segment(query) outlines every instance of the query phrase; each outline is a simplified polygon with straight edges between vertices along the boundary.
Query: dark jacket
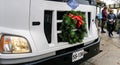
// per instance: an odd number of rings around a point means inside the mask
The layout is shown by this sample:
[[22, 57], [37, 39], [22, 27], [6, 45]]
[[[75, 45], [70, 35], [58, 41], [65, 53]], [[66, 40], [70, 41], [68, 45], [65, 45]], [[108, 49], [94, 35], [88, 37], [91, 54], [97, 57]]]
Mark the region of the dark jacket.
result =
[[107, 19], [109, 24], [113, 24], [116, 18], [115, 14], [108, 14]]

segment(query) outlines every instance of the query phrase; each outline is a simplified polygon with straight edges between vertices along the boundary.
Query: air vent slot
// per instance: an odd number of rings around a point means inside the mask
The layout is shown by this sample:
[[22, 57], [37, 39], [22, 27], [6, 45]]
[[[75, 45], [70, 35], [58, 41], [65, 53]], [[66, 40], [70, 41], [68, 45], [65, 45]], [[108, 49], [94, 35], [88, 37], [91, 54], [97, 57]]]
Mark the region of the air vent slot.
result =
[[46, 11], [48, 10], [44, 11], [44, 30], [48, 43], [51, 43], [52, 30], [52, 17], [53, 11]]
[[58, 11], [57, 14], [57, 20], [62, 20], [62, 19], [64, 15], [65, 13], [66, 15], [66, 11]]
[[88, 12], [88, 28], [90, 31], [91, 21], [91, 12]]

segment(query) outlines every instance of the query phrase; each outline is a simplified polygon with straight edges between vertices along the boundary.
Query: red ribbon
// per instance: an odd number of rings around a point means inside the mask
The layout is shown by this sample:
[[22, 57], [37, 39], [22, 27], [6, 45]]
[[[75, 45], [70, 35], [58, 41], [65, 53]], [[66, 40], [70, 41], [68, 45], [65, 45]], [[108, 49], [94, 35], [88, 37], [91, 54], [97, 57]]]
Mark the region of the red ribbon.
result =
[[77, 28], [81, 28], [79, 27], [83, 24], [82, 17], [83, 16], [78, 15], [74, 15], [70, 13], [69, 15], [71, 18], [76, 20], [77, 22]]

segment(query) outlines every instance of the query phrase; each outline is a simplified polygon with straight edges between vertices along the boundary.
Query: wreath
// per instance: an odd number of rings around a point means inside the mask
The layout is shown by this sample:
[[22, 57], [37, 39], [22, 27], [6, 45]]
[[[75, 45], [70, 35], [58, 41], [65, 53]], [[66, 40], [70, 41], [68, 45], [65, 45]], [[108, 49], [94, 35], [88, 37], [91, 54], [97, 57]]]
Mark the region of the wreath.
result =
[[61, 32], [60, 36], [63, 42], [69, 42], [69, 44], [73, 44], [79, 42], [79, 43], [83, 41], [86, 31], [85, 15], [86, 14], [79, 11], [71, 11], [67, 12], [66, 14], [64, 14], [61, 26]]

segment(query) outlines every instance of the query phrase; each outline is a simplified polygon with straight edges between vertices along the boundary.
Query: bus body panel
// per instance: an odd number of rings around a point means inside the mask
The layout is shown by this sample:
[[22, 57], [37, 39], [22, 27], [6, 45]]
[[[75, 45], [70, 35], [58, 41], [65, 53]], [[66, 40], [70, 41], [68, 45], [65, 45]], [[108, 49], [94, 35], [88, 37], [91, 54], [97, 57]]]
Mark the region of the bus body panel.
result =
[[[68, 48], [72, 49], [72, 47], [75, 47], [80, 45], [80, 43], [73, 44], [69, 44], [66, 42], [58, 42], [57, 33], [58, 33], [57, 28], [57, 22], [60, 20], [57, 20], [57, 12], [60, 11], [70, 11], [72, 10], [71, 7], [68, 6], [67, 3], [63, 2], [57, 2], [42, 0], [0, 0], [0, 39], [2, 35], [3, 34], [7, 34], [19, 36], [25, 37], [28, 41], [31, 48], [31, 53], [17, 54], [6, 54], [0, 53], [0, 64], [16, 64], [29, 62], [38, 60], [42, 61], [44, 61], [40, 59], [52, 59], [49, 57], [55, 58], [56, 56], [60, 56], [63, 54], [60, 52], [62, 54], [58, 54], [56, 53], [62, 50], [62, 51], [66, 51], [67, 47]], [[97, 41], [97, 44], [93, 44], [94, 41], [98, 38], [99, 38], [97, 31], [97, 28], [95, 24], [95, 21], [96, 7], [91, 5], [85, 5], [81, 4], [74, 10], [77, 11], [85, 12], [86, 20], [87, 25], [88, 23], [88, 15], [90, 16], [91, 18], [89, 22], [90, 22], [90, 27], [88, 30], [88, 24], [87, 27], [87, 35], [84, 39], [82, 43], [83, 47], [78, 48], [81, 49], [89, 48], [89, 45], [91, 45], [90, 48], [91, 50], [91, 46], [94, 45], [95, 45], [95, 48], [93, 49], [97, 49], [99, 46], [99, 44], [100, 40]], [[49, 44], [45, 35], [45, 31], [44, 27], [45, 27], [44, 23], [45, 11], [49, 11], [52, 12], [52, 26], [51, 30], [52, 30], [51, 37], [51, 41]], [[33, 25], [34, 22], [38, 22], [41, 24], [37, 25]], [[74, 50], [68, 52], [71, 52], [69, 55], [76, 50], [78, 49], [76, 47]], [[93, 52], [96, 53], [95, 55], [99, 53], [99, 48], [97, 51]], [[63, 52], [66, 54], [69, 53], [67, 52]], [[67, 55], [62, 55], [65, 57]], [[89, 52], [92, 53], [92, 52], [93, 51]], [[89, 13], [90, 13], [90, 15], [88, 14]], [[88, 55], [89, 57], [89, 54]]]
[[16, 0], [18, 1], [14, 0], [1, 0], [0, 3], [0, 26], [3, 27], [7, 28], [16, 29], [29, 30], [29, 24], [28, 26], [29, 22], [29, 6], [30, 0]]
[[[31, 21], [30, 19], [31, 26], [30, 24], [31, 30], [30, 28], [31, 34], [35, 42], [37, 49], [40, 51], [44, 49], [44, 50], [49, 48], [50, 49], [54, 50], [53, 49], [55, 50], [53, 51], [59, 50], [63, 48], [72, 47], [70, 46], [75, 46], [76, 44], [74, 45], [69, 45], [71, 44], [65, 43], [59, 44], [57, 41], [57, 19], [56, 21], [57, 15], [57, 11], [70, 11], [71, 9], [67, 4], [67, 3], [54, 2], [50, 2], [48, 1], [42, 2], [39, 0], [35, 0], [35, 1], [33, 0], [31, 3]], [[85, 38], [83, 42], [83, 43], [92, 41], [97, 38], [98, 38], [98, 35], [96, 25], [93, 29], [92, 25], [93, 26], [95, 25], [95, 17], [96, 7], [94, 6], [84, 5], [80, 4], [78, 8], [77, 6], [77, 9], [74, 10], [79, 11], [86, 12], [86, 18], [87, 16], [87, 12], [91, 12], [91, 20], [92, 22], [92, 18], [94, 20], [92, 23], [91, 21], [91, 25], [90, 29], [92, 30], [88, 31], [88, 37]], [[52, 40], [50, 44], [48, 43], [45, 35], [44, 28], [44, 16], [40, 16], [45, 14], [44, 13], [45, 10], [53, 11], [53, 12], [52, 16], [53, 14], [52, 27], [52, 34], [51, 38], [52, 36], [51, 40]], [[34, 21], [39, 21], [40, 23], [40, 25], [38, 26], [33, 26], [32, 23]], [[88, 19], [87, 17], [86, 20]], [[78, 45], [79, 45], [79, 43], [77, 44]], [[39, 43], [40, 42], [42, 43]], [[45, 46], [47, 47], [44, 47]], [[47, 54], [47, 51], [46, 52]]]

